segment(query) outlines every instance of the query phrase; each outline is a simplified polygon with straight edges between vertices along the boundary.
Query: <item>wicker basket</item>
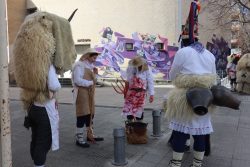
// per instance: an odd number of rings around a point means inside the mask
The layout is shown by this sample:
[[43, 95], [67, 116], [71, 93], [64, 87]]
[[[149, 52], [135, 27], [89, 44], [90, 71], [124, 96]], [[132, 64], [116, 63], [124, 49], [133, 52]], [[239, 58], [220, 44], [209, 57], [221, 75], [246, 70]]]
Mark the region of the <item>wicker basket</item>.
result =
[[139, 122], [125, 122], [126, 132], [127, 142], [130, 144], [146, 144], [148, 142], [147, 129], [147, 123]]

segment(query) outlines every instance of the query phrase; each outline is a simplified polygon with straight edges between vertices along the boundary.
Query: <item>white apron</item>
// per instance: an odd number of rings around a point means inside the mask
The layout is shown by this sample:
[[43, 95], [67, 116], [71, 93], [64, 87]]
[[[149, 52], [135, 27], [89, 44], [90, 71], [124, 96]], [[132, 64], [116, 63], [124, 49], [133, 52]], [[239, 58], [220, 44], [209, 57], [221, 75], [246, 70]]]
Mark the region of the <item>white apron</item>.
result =
[[42, 104], [35, 102], [34, 105], [42, 107], [45, 107], [49, 118], [50, 122], [51, 129], [52, 143], [51, 147], [52, 151], [58, 150], [59, 148], [59, 116], [58, 111], [55, 104], [56, 100], [53, 98], [43, 104]]

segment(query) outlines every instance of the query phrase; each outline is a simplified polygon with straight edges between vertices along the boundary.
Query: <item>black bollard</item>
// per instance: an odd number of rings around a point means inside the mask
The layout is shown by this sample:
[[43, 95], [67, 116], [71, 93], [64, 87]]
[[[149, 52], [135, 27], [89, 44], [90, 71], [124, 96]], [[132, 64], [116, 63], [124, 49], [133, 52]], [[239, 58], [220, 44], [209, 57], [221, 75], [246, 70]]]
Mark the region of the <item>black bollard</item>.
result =
[[126, 161], [125, 154], [125, 128], [121, 127], [120, 128], [116, 128], [113, 130], [114, 142], [114, 161], [112, 163], [113, 165], [120, 166], [126, 165], [128, 162]]
[[158, 137], [162, 136], [161, 129], [161, 111], [159, 110], [154, 110], [152, 111], [153, 123], [153, 135], [151, 136]]

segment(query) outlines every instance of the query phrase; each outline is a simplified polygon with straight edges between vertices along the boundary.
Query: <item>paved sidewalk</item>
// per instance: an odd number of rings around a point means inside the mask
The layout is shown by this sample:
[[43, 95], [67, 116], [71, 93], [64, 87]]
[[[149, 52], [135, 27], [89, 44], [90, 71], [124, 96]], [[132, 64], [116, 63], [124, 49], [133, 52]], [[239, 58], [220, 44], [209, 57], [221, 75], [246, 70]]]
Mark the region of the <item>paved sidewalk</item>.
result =
[[[61, 150], [54, 152], [50, 152], [47, 160], [46, 167], [112, 167], [113, 153], [113, 137], [112, 133], [114, 128], [124, 126], [124, 120], [121, 116], [121, 108], [123, 104], [122, 96], [115, 93], [111, 87], [103, 87], [96, 90], [96, 113], [94, 127], [96, 134], [104, 137], [106, 140], [97, 144], [92, 144], [90, 148], [85, 149], [75, 146], [74, 141], [75, 122], [74, 107], [72, 104], [72, 99], [71, 88], [63, 88], [59, 93], [58, 97], [60, 104], [59, 108], [60, 114], [60, 138]], [[250, 163], [250, 109], [250, 96], [237, 95], [242, 101], [242, 103], [240, 111], [228, 109], [222, 107], [218, 107], [213, 116], [214, 132], [211, 137], [212, 143], [212, 155], [204, 159], [204, 167], [248, 167]], [[126, 157], [128, 161], [127, 167], [166, 167], [171, 157], [171, 150], [167, 145], [167, 141], [170, 135], [170, 131], [167, 127], [167, 121], [162, 117], [162, 132], [163, 136], [159, 138], [155, 138], [151, 136], [152, 132], [152, 113], [149, 109], [156, 108], [161, 108], [161, 103], [164, 96], [172, 88], [156, 88], [155, 103], [151, 105], [147, 104], [145, 114], [145, 121], [148, 122], [148, 130], [149, 142], [144, 145], [132, 145], [126, 144]], [[32, 162], [29, 153], [30, 132], [22, 127], [23, 117], [24, 116], [19, 98], [19, 88], [10, 88], [10, 105], [12, 125], [12, 139], [13, 167], [32, 167]], [[192, 152], [184, 154], [183, 167], [187, 167], [191, 164], [192, 158]]]
[[[96, 106], [99, 107], [111, 107], [121, 108], [123, 105], [123, 96], [115, 92], [113, 88], [111, 87], [97, 87], [96, 90], [96, 96], [95, 94], [96, 102]], [[147, 102], [145, 107], [146, 109], [157, 108], [161, 108], [163, 99], [170, 89], [174, 88], [173, 87], [172, 85], [168, 85], [164, 86], [161, 86], [155, 87], [155, 99], [154, 103], [150, 104]], [[64, 104], [72, 104], [73, 100], [72, 91], [72, 87], [65, 87], [67, 88], [62, 88], [57, 95], [59, 103]], [[11, 87], [10, 90], [10, 99], [13, 100], [19, 100], [20, 98], [20, 88], [15, 87]]]

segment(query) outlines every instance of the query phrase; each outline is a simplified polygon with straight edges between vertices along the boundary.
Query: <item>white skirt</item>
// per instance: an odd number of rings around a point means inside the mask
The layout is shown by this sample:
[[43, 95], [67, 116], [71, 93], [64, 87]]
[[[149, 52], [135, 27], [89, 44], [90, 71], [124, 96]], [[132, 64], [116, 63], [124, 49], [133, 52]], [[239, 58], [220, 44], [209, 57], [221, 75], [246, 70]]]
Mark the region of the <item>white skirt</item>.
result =
[[187, 134], [194, 135], [204, 135], [209, 134], [213, 132], [213, 128], [211, 122], [211, 117], [210, 113], [205, 114], [207, 115], [201, 116], [195, 115], [192, 119], [192, 120], [186, 122], [178, 121], [174, 119], [171, 120], [169, 126], [170, 129]]

